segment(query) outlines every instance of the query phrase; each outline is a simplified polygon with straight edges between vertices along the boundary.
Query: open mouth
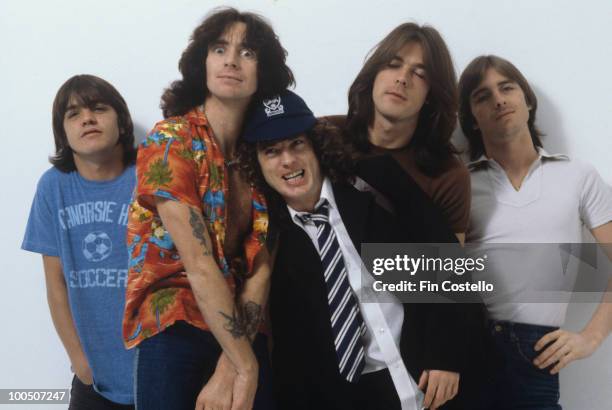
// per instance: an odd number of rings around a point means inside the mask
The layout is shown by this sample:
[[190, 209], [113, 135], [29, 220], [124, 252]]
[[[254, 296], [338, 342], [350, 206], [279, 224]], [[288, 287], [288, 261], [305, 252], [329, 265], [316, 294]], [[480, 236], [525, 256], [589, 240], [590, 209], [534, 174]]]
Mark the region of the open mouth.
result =
[[300, 178], [304, 176], [304, 170], [302, 169], [303, 170], [296, 171], [289, 174], [283, 175], [282, 178], [287, 181], [296, 180], [294, 179]]

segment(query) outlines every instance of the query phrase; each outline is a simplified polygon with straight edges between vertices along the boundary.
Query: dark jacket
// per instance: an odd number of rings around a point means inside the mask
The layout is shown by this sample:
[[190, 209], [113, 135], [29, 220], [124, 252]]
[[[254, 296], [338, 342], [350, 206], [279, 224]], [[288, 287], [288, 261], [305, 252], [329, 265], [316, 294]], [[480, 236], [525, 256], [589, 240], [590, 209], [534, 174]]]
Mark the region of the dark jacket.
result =
[[[351, 409], [349, 404], [356, 388], [339, 375], [329, 316], [326, 287], [322, 273], [323, 268], [317, 252], [306, 233], [285, 215], [279, 230], [279, 246], [271, 282], [270, 307], [274, 345], [272, 361], [275, 374], [274, 380], [280, 409]], [[466, 367], [469, 331], [465, 332], [470, 317], [463, 305], [443, 304], [405, 304], [400, 346], [400, 352], [409, 372], [417, 383], [423, 370], [428, 369], [447, 370], [461, 373]], [[454, 236], [441, 220], [427, 216], [429, 207], [427, 197], [414, 194], [413, 204], [415, 212], [401, 212], [406, 216], [400, 225], [396, 218], [377, 204], [372, 195], [357, 190], [350, 185], [334, 184], [333, 189], [336, 202], [345, 226], [356, 249], [360, 251], [362, 243], [420, 242], [448, 242], [454, 240]], [[411, 230], [404, 229], [411, 218]]]

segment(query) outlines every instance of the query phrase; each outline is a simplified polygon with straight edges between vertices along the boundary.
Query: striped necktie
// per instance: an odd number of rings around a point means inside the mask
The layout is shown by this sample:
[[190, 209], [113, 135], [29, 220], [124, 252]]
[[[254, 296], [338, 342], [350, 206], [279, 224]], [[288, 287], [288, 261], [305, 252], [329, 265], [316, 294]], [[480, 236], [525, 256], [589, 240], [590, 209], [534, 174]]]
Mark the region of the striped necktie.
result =
[[329, 205], [326, 200], [311, 214], [304, 214], [298, 215], [304, 224], [312, 222], [317, 229], [317, 237], [319, 252], [324, 270], [324, 276], [327, 289], [332, 331], [338, 360], [339, 372], [349, 382], [357, 382], [365, 365], [365, 351], [361, 338], [365, 333], [366, 329], [357, 302], [350, 284], [338, 240], [329, 222]]

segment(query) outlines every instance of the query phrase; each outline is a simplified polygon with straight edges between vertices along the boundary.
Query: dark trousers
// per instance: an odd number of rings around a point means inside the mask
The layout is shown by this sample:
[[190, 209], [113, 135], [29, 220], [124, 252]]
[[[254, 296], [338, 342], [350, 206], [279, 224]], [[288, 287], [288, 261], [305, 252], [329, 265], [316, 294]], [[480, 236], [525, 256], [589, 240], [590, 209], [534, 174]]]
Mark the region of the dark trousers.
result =
[[127, 410], [134, 409], [134, 405], [124, 405], [112, 402], [104, 397], [94, 390], [93, 386], [82, 383], [75, 374], [72, 383], [69, 410]]
[[474, 409], [481, 410], [561, 410], [559, 403], [559, 379], [558, 374], [552, 376], [549, 372], [554, 365], [546, 369], [539, 369], [532, 362], [545, 348], [536, 353], [534, 349], [536, 342], [544, 335], [558, 328], [502, 321], [490, 321], [489, 326], [489, 332], [493, 339], [496, 358], [496, 368], [480, 390], [481, 394]]
[[388, 370], [384, 369], [376, 372], [361, 375], [356, 387], [356, 393], [353, 407], [356, 410], [401, 410], [401, 404], [396, 390]]
[[[138, 410], [193, 410], [200, 391], [213, 374], [222, 349], [211, 332], [201, 330], [183, 322], [178, 322], [159, 334], [145, 340], [137, 346], [135, 376], [135, 399]], [[259, 380], [254, 405], [254, 410], [269, 410], [274, 409], [272, 398], [271, 373], [269, 362], [266, 337], [259, 334], [253, 344], [253, 349], [259, 363]]]
[[[303, 396], [299, 398], [288, 395], [283, 391], [277, 390], [280, 405], [278, 410], [292, 410], [296, 409], [307, 410], [401, 410], [401, 404], [388, 370], [384, 369], [376, 372], [361, 375], [357, 383], [350, 383], [344, 380], [338, 383], [337, 379], [332, 385], [322, 380], [313, 380], [302, 387]], [[286, 386], [291, 380], [290, 375], [287, 375], [288, 380], [283, 380]]]

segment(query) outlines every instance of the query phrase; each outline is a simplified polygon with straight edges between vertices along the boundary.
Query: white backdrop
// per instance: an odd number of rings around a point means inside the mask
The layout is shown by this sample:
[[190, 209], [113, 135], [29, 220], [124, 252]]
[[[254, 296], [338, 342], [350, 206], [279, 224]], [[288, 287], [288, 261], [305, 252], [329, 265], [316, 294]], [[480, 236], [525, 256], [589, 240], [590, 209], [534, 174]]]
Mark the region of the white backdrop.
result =
[[[556, 0], [477, 0], [381, 1], [265, 0], [216, 2], [203, 0], [145, 1], [54, 1], [0, 0], [0, 117], [5, 125], [1, 133], [5, 154], [0, 169], [5, 180], [2, 197], [2, 265], [0, 307], [2, 334], [0, 341], [0, 388], [65, 388], [70, 380], [69, 363], [54, 330], [47, 308], [41, 257], [19, 250], [36, 182], [49, 165], [45, 159], [54, 151], [51, 124], [51, 102], [59, 86], [73, 74], [89, 73], [101, 76], [115, 85], [128, 102], [139, 139], [162, 116], [158, 106], [162, 89], [178, 77], [177, 63], [192, 30], [212, 8], [226, 4], [261, 13], [271, 21], [289, 55], [288, 62], [297, 77], [297, 92], [303, 96], [317, 115], [347, 112], [346, 92], [372, 46], [395, 26], [406, 21], [431, 24], [441, 32], [451, 51], [459, 74], [472, 58], [483, 53], [495, 53], [514, 62], [530, 81], [539, 97], [538, 124], [545, 133], [544, 144], [551, 151], [562, 151], [593, 163], [608, 183], [612, 183], [612, 83], [609, 79], [612, 62], [612, 2], [605, 0], [578, 1]], [[612, 407], [612, 343], [609, 339], [595, 355], [562, 371], [562, 401], [565, 409], [587, 410]], [[593, 305], [575, 304], [570, 309], [567, 328], [580, 329], [591, 313]]]

